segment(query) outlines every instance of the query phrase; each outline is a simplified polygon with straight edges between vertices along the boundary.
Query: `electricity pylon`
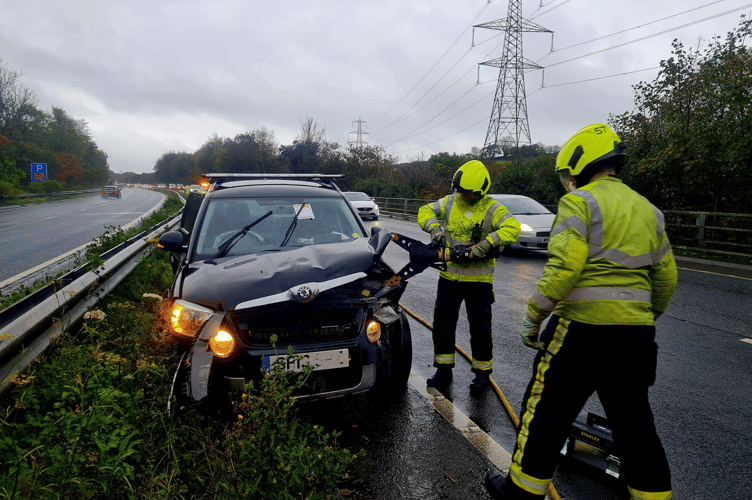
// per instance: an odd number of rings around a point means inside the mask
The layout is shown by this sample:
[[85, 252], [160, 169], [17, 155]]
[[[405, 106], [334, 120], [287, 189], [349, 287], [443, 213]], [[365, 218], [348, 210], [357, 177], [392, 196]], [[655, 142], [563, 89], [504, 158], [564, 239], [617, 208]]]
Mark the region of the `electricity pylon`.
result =
[[486, 61], [478, 64], [500, 68], [499, 76], [490, 120], [482, 152], [483, 157], [499, 156], [502, 152], [501, 141], [505, 134], [511, 136], [512, 140], [507, 142], [518, 148], [522, 135], [529, 145], [531, 141], [527, 112], [524, 75], [525, 70], [543, 68], [539, 65], [523, 57], [522, 32], [553, 32], [521, 17], [521, 0], [509, 0], [508, 16], [503, 19], [477, 25], [473, 28], [485, 28], [505, 31], [502, 58]]
[[368, 133], [362, 131], [362, 124], [366, 123], [368, 122], [362, 121], [359, 116], [359, 120], [351, 122], [354, 124], [357, 123], [358, 125], [357, 131], [353, 131], [348, 134], [356, 134], [356, 139], [353, 141], [348, 140], [348, 144], [355, 145], [355, 148], [360, 149], [363, 147], [363, 135], [371, 135]]

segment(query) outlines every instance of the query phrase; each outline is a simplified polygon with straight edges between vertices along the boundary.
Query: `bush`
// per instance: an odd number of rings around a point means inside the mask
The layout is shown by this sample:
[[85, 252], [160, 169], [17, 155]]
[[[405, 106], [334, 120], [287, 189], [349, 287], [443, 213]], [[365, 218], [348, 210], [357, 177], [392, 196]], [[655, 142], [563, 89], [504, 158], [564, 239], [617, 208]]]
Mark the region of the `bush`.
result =
[[29, 193], [50, 193], [59, 192], [65, 190], [65, 188], [60, 182], [53, 180], [48, 180], [40, 182], [30, 182], [26, 188]]
[[14, 187], [12, 183], [5, 181], [0, 181], [0, 194], [6, 196], [10, 196], [17, 195], [22, 193], [22, 191]]

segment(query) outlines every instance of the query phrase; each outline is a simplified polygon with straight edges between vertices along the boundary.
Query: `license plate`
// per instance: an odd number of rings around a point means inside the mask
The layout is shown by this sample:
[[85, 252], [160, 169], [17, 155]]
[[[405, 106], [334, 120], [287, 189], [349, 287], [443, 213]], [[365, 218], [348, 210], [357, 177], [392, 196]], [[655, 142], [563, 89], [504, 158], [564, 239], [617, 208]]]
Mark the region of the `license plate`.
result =
[[299, 355], [289, 355], [263, 356], [262, 365], [267, 371], [277, 362], [282, 363], [283, 369], [289, 372], [298, 372], [303, 371], [305, 367], [311, 365], [314, 371], [349, 367], [349, 356], [348, 349], [333, 350], [303, 353]]

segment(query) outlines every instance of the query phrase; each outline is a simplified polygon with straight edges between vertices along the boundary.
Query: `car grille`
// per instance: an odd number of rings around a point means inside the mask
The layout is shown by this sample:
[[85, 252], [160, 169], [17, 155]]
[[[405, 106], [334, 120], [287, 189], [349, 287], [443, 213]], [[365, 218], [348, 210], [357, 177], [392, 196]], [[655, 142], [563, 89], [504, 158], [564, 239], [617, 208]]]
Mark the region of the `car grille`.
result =
[[373, 209], [366, 207], [362, 207], [357, 209], [359, 210], [357, 211], [362, 212], [369, 212]]
[[309, 305], [288, 303], [280, 305], [231, 313], [231, 320], [234, 328], [245, 344], [251, 346], [269, 346], [273, 335], [277, 336], [277, 345], [316, 343], [324, 341], [336, 341], [357, 338], [358, 332], [354, 321], [355, 311], [350, 309], [319, 308]]
[[550, 231], [545, 231], [547, 232], [537, 232], [536, 235], [538, 237], [550, 237]]

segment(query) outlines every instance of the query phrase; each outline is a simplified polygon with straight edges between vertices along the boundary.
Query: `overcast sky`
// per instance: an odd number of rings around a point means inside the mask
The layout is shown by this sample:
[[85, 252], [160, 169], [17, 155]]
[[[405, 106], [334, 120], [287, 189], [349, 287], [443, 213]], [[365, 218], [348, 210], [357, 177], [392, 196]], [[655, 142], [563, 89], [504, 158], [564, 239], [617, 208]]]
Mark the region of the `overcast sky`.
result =
[[[341, 0], [178, 0], [0, 0], [0, 61], [24, 75], [20, 82], [38, 94], [38, 108], [49, 111], [53, 105], [88, 123], [94, 141], [107, 153], [112, 171], [152, 172], [155, 161], [167, 150], [193, 152], [213, 134], [226, 137], [266, 127], [280, 144], [291, 144], [308, 116], [325, 128], [327, 139], [344, 145], [357, 139], [358, 119], [367, 144], [387, 146], [387, 151], [405, 160], [428, 157], [437, 152], [463, 153], [484, 145], [500, 69], [477, 64], [502, 57], [503, 31], [474, 29], [470, 26], [507, 18], [508, 2], [497, 0], [363, 0], [356, 2]], [[655, 79], [660, 61], [669, 57], [674, 37], [691, 47], [718, 34], [724, 38], [752, 8], [748, 0], [617, 1], [567, 0], [522, 0], [522, 16], [555, 34], [546, 33], [524, 33], [524, 57], [547, 68], [525, 74], [531, 142], [560, 146], [583, 125], [607, 121], [609, 115], [633, 110], [633, 84]]]

